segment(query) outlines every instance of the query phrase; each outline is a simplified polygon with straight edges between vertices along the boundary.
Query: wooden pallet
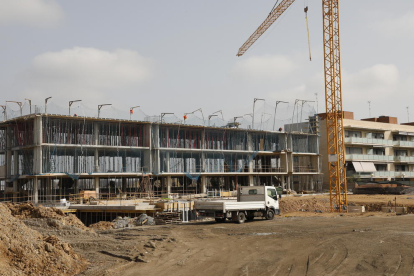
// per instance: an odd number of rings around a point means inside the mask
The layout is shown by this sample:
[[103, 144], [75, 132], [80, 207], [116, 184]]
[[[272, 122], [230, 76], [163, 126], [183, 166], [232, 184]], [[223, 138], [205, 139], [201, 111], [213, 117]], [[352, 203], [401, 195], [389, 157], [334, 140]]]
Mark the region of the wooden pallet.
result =
[[163, 213], [158, 213], [155, 218], [156, 218], [156, 222], [158, 222], [158, 224], [177, 224], [181, 222], [180, 215], [180, 213], [178, 212], [161, 212]]

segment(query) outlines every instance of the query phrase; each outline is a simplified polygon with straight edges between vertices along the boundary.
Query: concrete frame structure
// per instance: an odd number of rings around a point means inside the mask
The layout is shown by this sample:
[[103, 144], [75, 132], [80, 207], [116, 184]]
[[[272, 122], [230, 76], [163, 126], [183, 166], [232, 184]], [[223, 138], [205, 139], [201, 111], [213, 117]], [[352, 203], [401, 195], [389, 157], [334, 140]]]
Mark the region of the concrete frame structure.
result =
[[284, 189], [301, 190], [317, 190], [320, 185], [319, 153], [318, 148], [319, 138], [316, 134], [276, 132], [231, 128], [223, 128], [199, 126], [87, 117], [76, 117], [52, 114], [32, 114], [11, 119], [0, 123], [0, 179], [3, 184], [1, 188], [3, 197], [13, 195], [14, 200], [29, 200], [35, 203], [56, 201], [61, 198], [76, 194], [81, 190], [94, 190], [99, 196], [124, 193], [144, 192], [144, 178], [150, 179], [152, 190], [156, 195], [168, 197], [172, 194], [186, 194], [205, 193], [209, 190], [236, 190], [238, 185], [281, 185]]
[[[344, 122], [347, 172], [347, 177], [351, 178], [356, 177], [362, 180], [373, 180], [377, 181], [388, 180], [408, 181], [414, 179], [414, 123], [398, 124], [398, 120], [394, 117], [384, 116], [359, 120], [354, 120], [354, 116], [353, 112], [344, 112]], [[324, 174], [323, 185], [325, 189], [329, 189], [329, 180], [327, 176], [327, 166], [328, 162], [326, 154], [326, 127], [324, 114], [318, 114], [320, 119], [320, 129], [321, 135], [320, 150], [322, 157], [322, 173]], [[348, 189], [353, 189], [352, 182], [348, 181]]]

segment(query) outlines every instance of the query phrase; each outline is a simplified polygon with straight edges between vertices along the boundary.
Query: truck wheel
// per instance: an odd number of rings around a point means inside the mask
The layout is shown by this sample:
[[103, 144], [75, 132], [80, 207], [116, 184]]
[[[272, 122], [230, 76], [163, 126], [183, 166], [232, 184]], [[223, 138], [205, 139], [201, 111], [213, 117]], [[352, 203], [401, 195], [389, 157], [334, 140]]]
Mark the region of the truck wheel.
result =
[[238, 215], [237, 220], [239, 224], [240, 222], [240, 224], [245, 222], [246, 218], [246, 216], [244, 212], [239, 212]]
[[274, 211], [272, 210], [267, 210], [266, 215], [266, 219], [269, 220], [273, 220], [274, 216]]

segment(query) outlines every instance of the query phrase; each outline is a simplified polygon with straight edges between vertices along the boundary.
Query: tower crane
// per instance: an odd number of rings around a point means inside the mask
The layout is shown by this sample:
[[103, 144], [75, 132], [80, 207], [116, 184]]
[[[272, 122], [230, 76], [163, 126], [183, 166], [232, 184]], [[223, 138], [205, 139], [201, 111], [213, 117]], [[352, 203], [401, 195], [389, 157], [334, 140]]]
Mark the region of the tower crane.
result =
[[[342, 90], [341, 75], [340, 40], [339, 15], [339, 0], [322, 0], [323, 16], [323, 34], [324, 58], [325, 93], [327, 138], [329, 177], [330, 199], [330, 204], [331, 212], [343, 212], [347, 210], [347, 189], [345, 163], [344, 131], [343, 124]], [[282, 0], [278, 5], [274, 7], [266, 19], [239, 49], [237, 56], [242, 56], [277, 19], [292, 5], [295, 0]]]

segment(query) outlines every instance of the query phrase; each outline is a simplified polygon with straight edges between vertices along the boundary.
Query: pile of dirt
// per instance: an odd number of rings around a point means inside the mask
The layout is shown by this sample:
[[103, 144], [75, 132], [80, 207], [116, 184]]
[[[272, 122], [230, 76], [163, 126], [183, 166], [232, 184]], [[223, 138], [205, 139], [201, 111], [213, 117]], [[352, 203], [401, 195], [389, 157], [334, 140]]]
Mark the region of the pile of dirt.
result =
[[67, 243], [62, 242], [55, 236], [44, 236], [38, 232], [29, 228], [19, 219], [13, 216], [9, 208], [4, 204], [0, 204], [0, 239], [0, 275], [74, 275], [83, 271], [88, 265], [87, 261], [81, 256], [74, 252], [71, 246]]
[[282, 214], [292, 212], [326, 212], [330, 210], [330, 206], [329, 199], [324, 198], [320, 198], [307, 196], [308, 197], [284, 197], [280, 202], [279, 208]]
[[112, 222], [104, 221], [100, 221], [100, 222], [93, 224], [92, 224], [88, 227], [98, 230], [104, 230], [113, 229], [114, 227], [114, 223]]
[[84, 225], [75, 215], [71, 214], [65, 214], [59, 209], [52, 207], [44, 207], [42, 206], [36, 207], [31, 203], [25, 203], [19, 204], [11, 203], [7, 203], [7, 206], [10, 210], [12, 215], [17, 218], [25, 220], [26, 219], [38, 218], [45, 219], [51, 219], [56, 220], [61, 223], [53, 223], [55, 224], [48, 223], [50, 227], [54, 225], [58, 229], [60, 224], [65, 225], [73, 226], [80, 229], [87, 231], [94, 231]]

